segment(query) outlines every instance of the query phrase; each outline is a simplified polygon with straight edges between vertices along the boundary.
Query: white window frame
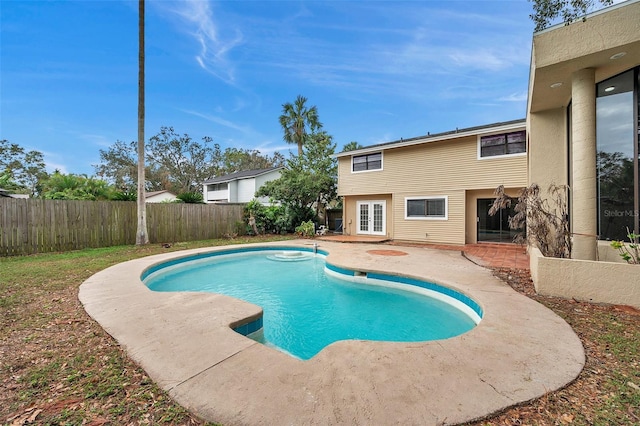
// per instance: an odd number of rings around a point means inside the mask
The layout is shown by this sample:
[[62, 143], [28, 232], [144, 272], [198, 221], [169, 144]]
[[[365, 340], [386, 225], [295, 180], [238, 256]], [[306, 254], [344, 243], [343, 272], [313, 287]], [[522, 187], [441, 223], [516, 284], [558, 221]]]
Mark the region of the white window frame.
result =
[[[404, 206], [404, 216], [405, 220], [437, 220], [444, 221], [448, 220], [448, 195], [438, 195], [436, 196], [417, 196], [405, 197]], [[408, 216], [408, 201], [413, 200], [428, 200], [431, 199], [444, 199], [445, 207], [444, 212], [444, 216]]]
[[[528, 134], [525, 129], [521, 129], [517, 130], [511, 130], [500, 132], [489, 133], [481, 134], [477, 135], [477, 160], [483, 160], [494, 159], [515, 157], [526, 156], [528, 149]], [[491, 156], [481, 156], [481, 141], [483, 137], [491, 136], [504, 135], [511, 133], [522, 132], [520, 131], [525, 131], [525, 151], [520, 153], [507, 154], [503, 154]]]
[[[366, 153], [354, 155], [351, 156], [351, 173], [361, 173], [376, 172], [381, 171], [383, 170], [384, 162], [384, 152], [382, 151], [378, 151], [374, 152]], [[381, 156], [381, 160], [380, 161], [381, 165], [379, 169], [364, 170], [358, 171], [354, 171], [354, 163], [353, 161], [355, 157], [358, 157], [371, 155], [378, 154], [378, 152]]]

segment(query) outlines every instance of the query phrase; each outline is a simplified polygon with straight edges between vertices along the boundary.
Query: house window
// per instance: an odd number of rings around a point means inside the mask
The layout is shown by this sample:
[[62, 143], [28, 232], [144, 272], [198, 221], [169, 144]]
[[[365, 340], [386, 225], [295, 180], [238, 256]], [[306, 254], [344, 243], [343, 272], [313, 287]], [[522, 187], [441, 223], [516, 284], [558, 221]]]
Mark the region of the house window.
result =
[[435, 197], [411, 197], [405, 199], [405, 219], [447, 220], [448, 216], [448, 196], [437, 196]]
[[352, 172], [358, 172], [365, 171], [378, 170], [382, 169], [382, 152], [376, 152], [378, 153], [367, 154], [355, 156], [352, 156]]
[[489, 157], [513, 154], [526, 153], [526, 131], [521, 131], [483, 136], [480, 137], [480, 157]]
[[208, 185], [208, 190], [211, 191], [227, 190], [228, 188], [228, 184], [226, 183], [220, 183], [218, 184], [214, 184]]
[[605, 240], [627, 240], [627, 230], [634, 233], [640, 232], [640, 98], [640, 66], [598, 83], [596, 87], [596, 147], [598, 226], [599, 238]]

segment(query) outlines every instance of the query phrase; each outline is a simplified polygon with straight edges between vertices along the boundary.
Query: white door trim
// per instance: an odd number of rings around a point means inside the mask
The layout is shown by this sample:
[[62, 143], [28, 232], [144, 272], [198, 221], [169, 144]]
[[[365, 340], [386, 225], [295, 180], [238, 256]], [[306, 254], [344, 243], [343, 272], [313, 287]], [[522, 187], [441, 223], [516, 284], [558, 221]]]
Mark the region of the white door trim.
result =
[[357, 204], [356, 215], [357, 225], [356, 229], [358, 234], [371, 235], [386, 235], [386, 200], [372, 200], [370, 201], [358, 201]]

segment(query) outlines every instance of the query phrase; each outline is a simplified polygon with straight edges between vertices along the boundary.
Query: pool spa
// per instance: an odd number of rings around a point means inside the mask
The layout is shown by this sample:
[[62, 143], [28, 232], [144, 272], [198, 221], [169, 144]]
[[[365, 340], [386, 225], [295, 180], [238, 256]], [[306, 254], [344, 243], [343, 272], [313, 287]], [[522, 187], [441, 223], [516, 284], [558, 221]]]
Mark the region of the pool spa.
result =
[[191, 291], [220, 293], [258, 305], [263, 309], [263, 316], [234, 327], [235, 331], [300, 359], [307, 360], [332, 343], [342, 340], [362, 340], [408, 342], [430, 341], [449, 338], [468, 332], [481, 321], [482, 310], [478, 304], [466, 295], [452, 289], [410, 277], [380, 274], [368, 274], [337, 267], [325, 261], [326, 253], [292, 247], [273, 249], [233, 249], [159, 264], [144, 272], [141, 280], [153, 291]]
[[[205, 248], [164, 253], [124, 262], [97, 273], [81, 284], [78, 296], [86, 311], [169, 396], [202, 419], [226, 426], [264, 424], [403, 424], [438, 425], [467, 422], [559, 389], [576, 378], [584, 366], [584, 348], [569, 325], [546, 307], [512, 289], [486, 269], [466, 259], [460, 252], [396, 245], [350, 244], [313, 240], [291, 240], [279, 242]], [[409, 311], [426, 311], [422, 304], [433, 300], [460, 315], [469, 328], [433, 339], [417, 335], [434, 321]], [[286, 349], [270, 332], [285, 323], [280, 333], [296, 341], [309, 339], [293, 333], [310, 328], [312, 338], [318, 328], [326, 327], [331, 332], [349, 332], [360, 322], [366, 325], [356, 333], [330, 337], [330, 341], [310, 344], [297, 354], [298, 348]], [[220, 287], [243, 288], [228, 275], [240, 276], [245, 283], [258, 283], [259, 297], [222, 292]], [[311, 322], [301, 327], [303, 320], [289, 316], [297, 310], [306, 311], [315, 305], [324, 306], [327, 311], [311, 313]], [[181, 281], [170, 284], [163, 279], [185, 273], [194, 277], [186, 288]], [[377, 336], [366, 334], [374, 329], [386, 331], [410, 330], [409, 335]], [[353, 309], [373, 301], [379, 304], [339, 321]], [[294, 287], [293, 293], [274, 294], [273, 286]], [[326, 287], [326, 295], [310, 295], [309, 287]], [[243, 262], [239, 272], [223, 272], [237, 261]], [[290, 269], [293, 279], [289, 284], [280, 268]], [[304, 275], [310, 282], [298, 281]], [[262, 328], [264, 337], [255, 334]]]

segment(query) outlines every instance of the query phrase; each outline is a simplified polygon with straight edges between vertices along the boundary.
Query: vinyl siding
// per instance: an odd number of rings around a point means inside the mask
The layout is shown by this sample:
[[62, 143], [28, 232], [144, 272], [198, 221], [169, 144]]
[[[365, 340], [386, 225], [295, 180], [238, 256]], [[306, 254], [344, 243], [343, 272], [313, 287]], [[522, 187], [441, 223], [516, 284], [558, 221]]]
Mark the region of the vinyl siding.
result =
[[[464, 191], [457, 190], [445, 192], [435, 191], [427, 194], [403, 193], [394, 194], [394, 216], [397, 220], [394, 227], [394, 240], [420, 241], [432, 243], [464, 244], [465, 237], [464, 234], [464, 208], [465, 200]], [[447, 220], [443, 220], [405, 219], [405, 197], [422, 196], [424, 195], [433, 196], [442, 195], [446, 195], [448, 199], [448, 216]]]
[[[466, 191], [492, 190], [501, 185], [510, 188], [521, 188], [527, 185], [527, 155], [478, 159], [478, 139], [475, 135], [470, 137], [386, 150], [383, 153], [383, 170], [363, 173], [351, 173], [351, 160], [349, 156], [339, 158], [339, 178], [338, 193], [345, 198], [345, 206], [355, 199], [380, 198], [379, 194], [387, 194], [391, 198], [392, 214], [387, 216], [387, 231], [390, 237], [396, 240], [418, 241], [434, 243], [465, 244], [473, 232], [467, 229], [466, 212]], [[405, 220], [405, 197], [435, 196], [444, 195], [448, 196], [448, 220]], [[345, 214], [345, 223], [349, 219]]]
[[426, 143], [422, 145], [386, 150], [383, 155], [383, 170], [360, 173], [351, 173], [351, 164], [350, 157], [341, 157], [339, 163], [339, 177], [338, 194], [342, 196], [386, 193], [417, 192], [413, 195], [423, 195], [421, 191], [468, 190], [494, 188], [500, 185], [522, 187], [527, 183], [526, 155], [507, 157], [498, 157], [481, 159], [477, 159], [477, 137], [469, 137], [464, 139]]
[[394, 212], [391, 195], [389, 194], [373, 194], [365, 196], [359, 196], [345, 197], [343, 204], [343, 232], [348, 235], [357, 235], [357, 223], [358, 219], [357, 208], [357, 203], [360, 201], [383, 201], [386, 203], [385, 220], [385, 231], [387, 237], [391, 238], [393, 234], [394, 219]]

